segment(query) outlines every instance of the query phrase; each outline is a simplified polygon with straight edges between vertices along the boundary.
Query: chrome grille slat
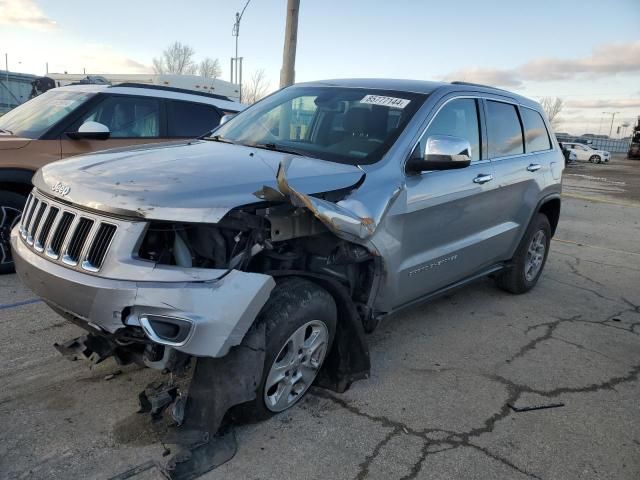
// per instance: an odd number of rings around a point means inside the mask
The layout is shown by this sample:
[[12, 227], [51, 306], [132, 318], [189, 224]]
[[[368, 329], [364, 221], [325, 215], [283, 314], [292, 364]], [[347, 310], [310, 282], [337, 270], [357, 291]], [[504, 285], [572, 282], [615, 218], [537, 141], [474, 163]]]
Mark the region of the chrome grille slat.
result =
[[73, 238], [79, 222], [80, 218], [78, 215], [74, 215], [71, 223], [68, 230], [60, 251], [60, 256], [65, 264], [72, 266], [76, 264], [67, 258], [65, 262], [66, 253]]
[[40, 229], [42, 222], [43, 218], [45, 218], [45, 214], [48, 208], [48, 204], [44, 202], [40, 202], [36, 215], [34, 219], [34, 224], [32, 228], [32, 237], [34, 245]]
[[23, 214], [21, 218], [21, 228], [20, 230], [22, 234], [23, 232], [24, 234], [27, 221], [26, 220], [28, 215], [29, 209], [34, 198], [32, 194], [29, 194], [23, 210]]
[[62, 215], [59, 223], [52, 238], [48, 255], [52, 258], [58, 258], [61, 252], [72, 223], [75, 217], [73, 213], [65, 211]]
[[42, 252], [47, 245], [47, 241], [53, 225], [59, 212], [58, 208], [54, 206], [50, 206], [42, 226], [34, 242], [34, 247], [37, 251]]
[[71, 268], [96, 273], [103, 267], [109, 250], [122, 221], [115, 219], [114, 220], [64, 204], [34, 189], [27, 198], [19, 228], [20, 235], [25, 243], [37, 253], [47, 257], [50, 261], [57, 262]]
[[83, 268], [90, 271], [98, 271], [101, 267], [117, 227], [114, 225], [102, 222], [99, 227], [91, 243], [91, 246], [88, 250], [85, 261], [83, 262], [82, 267]]
[[30, 215], [34, 218], [30, 219], [30, 223], [27, 232], [27, 236], [26, 240], [29, 245], [33, 245], [33, 239], [35, 231], [41, 218], [43, 212], [43, 208], [47, 205], [37, 199], [35, 200], [33, 210]]
[[63, 257], [63, 262], [72, 265], [77, 265], [94, 222], [93, 220], [85, 217], [79, 217], [72, 234], [70, 238]]
[[36, 208], [39, 201], [37, 198], [34, 198], [29, 208], [29, 210], [25, 224], [25, 230], [24, 228], [23, 238], [27, 238], [29, 235], [30, 231], [30, 227], [34, 211]]

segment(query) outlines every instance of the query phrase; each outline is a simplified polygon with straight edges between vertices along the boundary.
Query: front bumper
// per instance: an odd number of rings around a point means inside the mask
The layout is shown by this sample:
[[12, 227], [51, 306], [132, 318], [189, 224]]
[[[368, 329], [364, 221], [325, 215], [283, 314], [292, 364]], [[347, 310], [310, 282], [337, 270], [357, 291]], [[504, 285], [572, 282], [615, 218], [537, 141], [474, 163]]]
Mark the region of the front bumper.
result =
[[[276, 283], [271, 276], [234, 270], [223, 277], [215, 280], [195, 278], [191, 281], [166, 281], [166, 270], [162, 276], [163, 281], [154, 281], [151, 274], [142, 281], [110, 279], [81, 272], [51, 261], [31, 250], [23, 241], [16, 226], [11, 235], [11, 243], [16, 270], [23, 282], [37, 295], [54, 308], [87, 322], [106, 333], [114, 333], [128, 325], [138, 325], [143, 327], [148, 337], [155, 342], [171, 346], [182, 352], [196, 356], [219, 357], [226, 355], [231, 347], [239, 344], [268, 298]], [[187, 334], [179, 343], [165, 340], [154, 332], [147, 318], [152, 316], [182, 320], [190, 326]], [[176, 271], [176, 278], [184, 278], [184, 268]], [[225, 272], [220, 270], [218, 275], [210, 271], [217, 278]]]

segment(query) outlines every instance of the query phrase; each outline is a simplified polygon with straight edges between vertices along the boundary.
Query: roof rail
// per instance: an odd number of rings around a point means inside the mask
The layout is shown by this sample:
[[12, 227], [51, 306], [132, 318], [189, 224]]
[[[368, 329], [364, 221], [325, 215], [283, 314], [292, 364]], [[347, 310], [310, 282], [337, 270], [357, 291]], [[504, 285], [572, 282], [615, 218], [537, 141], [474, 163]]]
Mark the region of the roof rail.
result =
[[128, 82], [111, 85], [111, 88], [118, 87], [140, 88], [144, 88], [158, 90], [169, 91], [208, 97], [227, 101], [235, 101], [226, 96], [205, 92], [181, 88], [160, 85], [140, 83]]
[[451, 84], [460, 85], [473, 86], [485, 88], [512, 93], [507, 90], [488, 85], [470, 82], [462, 81], [452, 81]]

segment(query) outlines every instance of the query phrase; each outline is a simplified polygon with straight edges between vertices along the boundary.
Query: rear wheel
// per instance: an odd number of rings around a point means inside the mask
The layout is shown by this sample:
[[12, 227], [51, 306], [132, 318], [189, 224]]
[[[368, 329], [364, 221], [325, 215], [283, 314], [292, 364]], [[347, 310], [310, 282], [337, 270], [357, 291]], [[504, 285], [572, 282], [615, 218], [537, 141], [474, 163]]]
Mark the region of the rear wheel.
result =
[[548, 219], [544, 214], [538, 213], [532, 221], [519, 246], [508, 270], [497, 276], [496, 282], [499, 287], [514, 294], [525, 293], [535, 286], [545, 265], [549, 250], [551, 235], [551, 228]]
[[0, 191], [0, 274], [6, 274], [14, 271], [14, 265], [10, 248], [10, 233], [13, 227], [18, 224], [21, 218], [22, 212], [26, 199], [22, 195], [12, 192], [4, 191]]
[[265, 360], [263, 376], [256, 400], [242, 410], [255, 419], [263, 419], [290, 408], [303, 396], [314, 381], [332, 344], [337, 322], [337, 310], [334, 299], [328, 292], [312, 282], [301, 278], [290, 278], [279, 283], [261, 313], [258, 320], [266, 323], [266, 339]]

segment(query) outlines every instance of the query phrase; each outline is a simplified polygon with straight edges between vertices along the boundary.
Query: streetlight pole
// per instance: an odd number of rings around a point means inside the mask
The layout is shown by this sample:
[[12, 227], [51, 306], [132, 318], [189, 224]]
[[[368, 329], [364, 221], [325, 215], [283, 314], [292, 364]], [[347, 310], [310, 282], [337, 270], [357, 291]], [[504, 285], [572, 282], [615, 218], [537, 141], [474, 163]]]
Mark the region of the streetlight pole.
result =
[[612, 115], [612, 119], [611, 124], [609, 137], [611, 137], [613, 124], [614, 123], [614, 119], [616, 114], [621, 113], [619, 112], [613, 112]]
[[283, 55], [283, 61], [280, 79], [280, 87], [282, 88], [291, 85], [295, 82], [295, 61], [297, 42], [298, 16], [300, 0], [288, 0], [286, 25], [284, 46]]
[[602, 126], [602, 124], [604, 116], [607, 112], [600, 112], [602, 113], [599, 124], [598, 135], [600, 135]]
[[242, 102], [242, 60], [238, 56], [238, 45], [240, 26], [241, 19], [250, 1], [251, 0], [247, 0], [241, 12], [236, 12], [235, 21], [232, 31], [232, 36], [235, 36], [235, 56], [231, 62], [231, 83], [235, 82], [239, 84], [239, 101]]

